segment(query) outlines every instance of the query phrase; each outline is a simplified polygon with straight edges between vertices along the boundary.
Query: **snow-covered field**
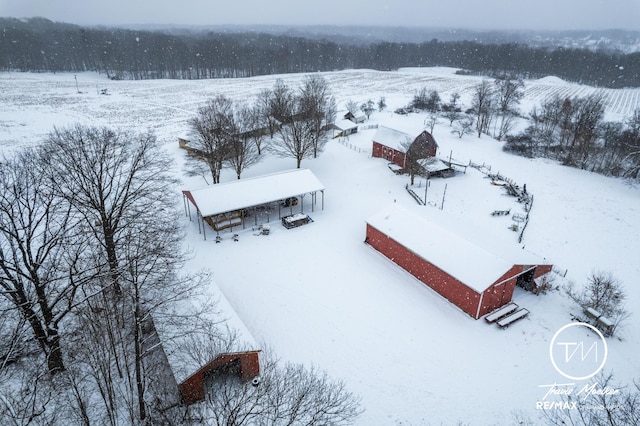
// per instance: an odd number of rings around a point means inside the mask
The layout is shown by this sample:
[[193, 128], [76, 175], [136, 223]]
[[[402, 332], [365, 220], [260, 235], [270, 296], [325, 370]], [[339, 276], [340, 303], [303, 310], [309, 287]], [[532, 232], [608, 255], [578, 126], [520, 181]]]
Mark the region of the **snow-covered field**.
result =
[[[314, 364], [346, 382], [348, 389], [360, 396], [364, 411], [358, 425], [479, 424], [513, 424], [515, 412], [539, 420], [536, 405], [546, 391], [538, 385], [566, 382], [554, 369], [549, 359], [549, 344], [555, 332], [570, 321], [570, 314], [580, 310], [559, 291], [536, 297], [517, 288], [513, 300], [530, 310], [532, 315], [505, 330], [472, 319], [364, 243], [365, 220], [394, 201], [496, 252], [508, 260], [524, 249], [552, 263], [579, 286], [594, 269], [610, 271], [627, 287], [628, 309], [633, 315], [614, 338], [608, 340], [609, 350], [605, 371], [613, 371], [620, 385], [639, 377], [640, 323], [634, 319], [640, 305], [640, 261], [640, 189], [635, 184], [557, 165], [551, 161], [527, 159], [504, 153], [500, 142], [471, 135], [459, 140], [443, 122], [433, 130], [442, 156], [486, 165], [526, 187], [535, 197], [530, 222], [521, 245], [510, 229], [511, 217], [491, 217], [491, 211], [507, 209], [522, 213], [522, 206], [473, 167], [449, 180], [432, 179], [428, 192], [429, 206], [418, 206], [404, 189], [409, 178], [392, 174], [384, 161], [370, 157], [372, 130], [364, 130], [344, 141], [332, 140], [318, 159], [303, 161], [302, 167], [311, 169], [325, 186], [325, 210], [315, 209], [313, 223], [289, 231], [274, 222], [269, 236], [254, 236], [252, 230], [240, 231], [240, 240], [234, 243], [225, 232], [222, 244], [203, 240], [196, 223], [184, 218], [194, 256], [189, 267], [210, 269], [213, 273], [212, 295], [223, 295], [222, 305], [234, 324], [241, 324], [246, 337], [286, 360]], [[0, 73], [0, 149], [6, 154], [40, 142], [53, 127], [78, 123], [154, 131], [176, 159], [176, 172], [184, 183], [176, 191], [176, 200], [182, 204], [179, 189], [201, 188], [205, 182], [183, 175], [184, 152], [178, 149], [177, 137], [188, 131], [187, 119], [193, 117], [199, 105], [219, 93], [240, 100], [249, 100], [280, 77], [295, 88], [305, 75], [264, 76], [255, 78], [190, 81], [111, 81], [98, 74], [44, 74]], [[416, 135], [424, 128], [425, 115], [398, 116], [390, 111], [406, 104], [421, 87], [437, 90], [446, 102], [452, 92], [459, 92], [465, 105], [480, 78], [454, 75], [452, 69], [405, 69], [393, 72], [355, 70], [322, 74], [328, 81], [342, 110], [347, 99], [360, 102], [386, 96], [388, 110], [373, 114], [368, 124], [382, 124]], [[640, 106], [640, 89], [604, 90], [565, 83], [551, 77], [527, 83], [523, 112], [550, 93], [581, 96], [601, 90], [607, 98], [607, 118], [622, 120]], [[293, 159], [269, 157], [243, 174], [245, 178], [295, 168]], [[228, 171], [222, 180], [236, 179]], [[424, 185], [414, 190], [423, 195]], [[98, 94], [106, 88], [110, 96]]]

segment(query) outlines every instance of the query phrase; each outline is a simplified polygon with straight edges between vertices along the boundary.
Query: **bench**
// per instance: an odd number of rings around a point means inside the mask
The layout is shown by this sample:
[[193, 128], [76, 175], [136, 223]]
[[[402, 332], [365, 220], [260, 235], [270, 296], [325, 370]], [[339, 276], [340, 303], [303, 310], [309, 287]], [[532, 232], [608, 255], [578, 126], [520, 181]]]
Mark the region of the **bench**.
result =
[[530, 313], [526, 308], [521, 308], [497, 321], [497, 325], [502, 328], [505, 328], [517, 321], [524, 318]]
[[512, 302], [511, 302], [505, 305], [498, 309], [493, 311], [486, 316], [485, 315], [485, 319], [488, 323], [492, 323], [510, 314], [515, 311], [518, 307], [518, 305]]

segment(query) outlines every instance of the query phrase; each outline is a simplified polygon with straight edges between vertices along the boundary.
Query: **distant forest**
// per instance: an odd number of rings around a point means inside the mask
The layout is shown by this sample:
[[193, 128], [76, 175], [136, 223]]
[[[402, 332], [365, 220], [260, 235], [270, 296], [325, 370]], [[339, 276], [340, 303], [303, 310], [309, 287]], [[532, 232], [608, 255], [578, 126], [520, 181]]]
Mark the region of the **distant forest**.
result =
[[584, 49], [533, 47], [518, 43], [490, 44], [473, 41], [440, 41], [436, 39], [420, 43], [378, 42], [358, 44], [286, 35], [250, 32], [243, 33], [146, 31], [99, 27], [86, 27], [54, 22], [41, 18], [28, 19], [0, 18], [0, 71], [62, 72], [98, 71], [113, 79], [195, 79], [229, 77], [248, 77], [260, 75], [355, 69], [395, 70], [401, 67], [425, 67], [442, 66], [460, 68], [470, 73], [495, 76], [505, 74], [525, 78], [537, 78], [552, 75], [574, 82], [609, 88], [640, 87], [640, 52], [626, 54], [612, 51], [592, 51]]

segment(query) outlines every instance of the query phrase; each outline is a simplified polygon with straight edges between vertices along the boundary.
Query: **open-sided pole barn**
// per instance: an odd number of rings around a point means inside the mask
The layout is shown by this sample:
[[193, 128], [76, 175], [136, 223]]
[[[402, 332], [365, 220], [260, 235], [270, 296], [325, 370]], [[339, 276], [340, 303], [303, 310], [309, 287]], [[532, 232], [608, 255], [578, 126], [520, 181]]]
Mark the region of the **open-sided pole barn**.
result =
[[[304, 212], [305, 204], [304, 199], [307, 194], [311, 196], [310, 205], [313, 212], [317, 203], [317, 194], [321, 193], [321, 207], [324, 211], [324, 193], [325, 187], [309, 169], [295, 169], [283, 172], [218, 184], [195, 190], [183, 190], [185, 212], [191, 220], [190, 204], [196, 208], [199, 229], [206, 240], [205, 221], [213, 226], [220, 225], [213, 229], [219, 230], [234, 226], [244, 226], [244, 219], [243, 210], [253, 208], [273, 202], [289, 199], [293, 197], [300, 197], [300, 212]], [[212, 218], [216, 218], [215, 222]]]
[[475, 319], [479, 318], [503, 306], [511, 301], [516, 283], [524, 277], [529, 280], [533, 280], [543, 275], [551, 270], [551, 265], [529, 264], [516, 264], [510, 263], [487, 250], [441, 227], [410, 211], [394, 204], [366, 221], [366, 242], [372, 247], [397, 264]]

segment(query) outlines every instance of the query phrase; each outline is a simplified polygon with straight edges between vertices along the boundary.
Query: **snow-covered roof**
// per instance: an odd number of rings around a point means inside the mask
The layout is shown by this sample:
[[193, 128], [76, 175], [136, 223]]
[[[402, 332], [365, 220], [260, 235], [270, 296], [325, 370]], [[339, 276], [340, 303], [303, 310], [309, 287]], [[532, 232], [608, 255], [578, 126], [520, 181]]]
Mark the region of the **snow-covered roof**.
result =
[[482, 293], [513, 266], [498, 256], [460, 236], [394, 203], [382, 211], [366, 220], [367, 223], [426, 260], [479, 293]]
[[356, 115], [349, 111], [342, 117], [345, 119], [353, 121], [356, 123], [361, 123], [365, 121], [366, 120], [366, 116], [361, 114], [356, 116]]
[[441, 160], [433, 157], [423, 159], [419, 159], [418, 162], [423, 168], [431, 173], [434, 173], [450, 169], [451, 167], [445, 163]]
[[412, 143], [413, 139], [410, 135], [404, 132], [387, 127], [383, 126], [379, 126], [376, 132], [373, 137], [373, 141], [382, 144], [386, 146], [403, 152], [407, 149], [408, 145]]
[[213, 185], [195, 190], [186, 190], [182, 192], [193, 201], [203, 217], [206, 217], [250, 207], [305, 194], [325, 190], [324, 186], [309, 169], [294, 169], [288, 171]]
[[346, 119], [335, 120], [334, 126], [340, 130], [344, 130], [348, 129], [357, 128], [357, 124], [350, 120]]

